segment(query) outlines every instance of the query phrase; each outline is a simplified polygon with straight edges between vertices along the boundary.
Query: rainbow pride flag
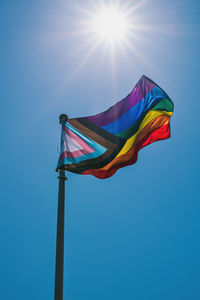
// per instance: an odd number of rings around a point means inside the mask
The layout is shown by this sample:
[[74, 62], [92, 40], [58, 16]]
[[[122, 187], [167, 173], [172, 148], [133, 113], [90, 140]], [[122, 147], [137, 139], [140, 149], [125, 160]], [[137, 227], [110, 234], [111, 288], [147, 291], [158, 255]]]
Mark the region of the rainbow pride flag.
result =
[[137, 161], [138, 151], [144, 147], [156, 141], [166, 139], [170, 137], [170, 118], [173, 112], [173, 103], [166, 93], [156, 84], [146, 76], [142, 76], [130, 94], [125, 98], [117, 103], [106, 111], [93, 116], [78, 118], [73, 118], [62, 124], [61, 147], [60, 155], [57, 167], [57, 170], [61, 169], [80, 174], [90, 174], [102, 179], [112, 176], [119, 168], [133, 164]]

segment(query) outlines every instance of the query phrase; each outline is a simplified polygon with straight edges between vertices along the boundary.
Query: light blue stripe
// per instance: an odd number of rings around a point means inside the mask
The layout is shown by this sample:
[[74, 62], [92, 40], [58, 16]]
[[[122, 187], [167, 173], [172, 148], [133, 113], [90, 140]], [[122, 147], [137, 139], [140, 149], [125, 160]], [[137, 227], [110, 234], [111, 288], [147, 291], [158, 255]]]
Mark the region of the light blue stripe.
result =
[[113, 134], [116, 134], [121, 132], [129, 128], [134, 125], [134, 124], [140, 117], [142, 113], [150, 108], [150, 107], [154, 102], [157, 103], [164, 98], [168, 97], [167, 96], [164, 91], [163, 91], [158, 87], [156, 86], [139, 102], [131, 108], [123, 115], [118, 119], [113, 122], [102, 127], [104, 129]]
[[65, 158], [57, 165], [59, 166], [65, 164], [77, 164], [83, 161], [90, 159], [96, 158], [104, 153], [106, 151], [102, 152], [94, 151], [96, 152], [94, 152], [80, 156], [76, 158]]

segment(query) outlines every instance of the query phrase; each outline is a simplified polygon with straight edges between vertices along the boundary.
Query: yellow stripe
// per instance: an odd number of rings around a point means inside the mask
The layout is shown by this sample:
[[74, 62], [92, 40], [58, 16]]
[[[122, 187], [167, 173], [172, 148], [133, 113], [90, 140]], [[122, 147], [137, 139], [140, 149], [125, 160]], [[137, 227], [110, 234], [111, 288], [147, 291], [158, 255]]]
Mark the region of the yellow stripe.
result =
[[128, 139], [124, 146], [116, 157], [118, 157], [124, 154], [131, 149], [136, 138], [136, 137], [141, 130], [151, 121], [155, 118], [161, 115], [166, 115], [170, 117], [171, 117], [172, 113], [173, 112], [161, 111], [160, 111], [153, 110], [149, 111], [141, 123], [140, 126], [138, 130], [132, 137]]

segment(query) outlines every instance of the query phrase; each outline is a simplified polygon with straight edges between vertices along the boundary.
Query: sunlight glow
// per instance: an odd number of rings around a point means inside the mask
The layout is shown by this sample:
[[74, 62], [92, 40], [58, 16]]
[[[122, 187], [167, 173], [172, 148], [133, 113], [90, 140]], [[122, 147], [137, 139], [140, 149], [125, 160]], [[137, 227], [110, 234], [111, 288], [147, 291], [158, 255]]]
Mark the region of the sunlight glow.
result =
[[112, 42], [117, 40], [121, 40], [127, 33], [128, 29], [128, 25], [126, 21], [126, 19], [122, 12], [114, 7], [111, 7], [107, 9], [104, 9], [99, 15], [98, 14], [94, 23], [94, 29], [98, 34], [101, 39], [105, 39], [108, 41]]

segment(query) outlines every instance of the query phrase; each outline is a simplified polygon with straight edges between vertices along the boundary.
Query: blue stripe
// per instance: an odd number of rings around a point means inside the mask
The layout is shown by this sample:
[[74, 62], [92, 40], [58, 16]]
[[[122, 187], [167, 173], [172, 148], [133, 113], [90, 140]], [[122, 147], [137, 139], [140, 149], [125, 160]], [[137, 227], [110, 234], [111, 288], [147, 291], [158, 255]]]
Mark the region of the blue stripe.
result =
[[144, 111], [148, 110], [153, 103], [157, 103], [162, 99], [167, 97], [167, 96], [164, 91], [163, 91], [158, 87], [156, 86], [148, 93], [146, 95], [143, 99], [131, 108], [123, 115], [118, 119], [113, 122], [102, 127], [104, 129], [109, 132], [113, 134], [116, 134], [121, 132], [129, 128], [134, 125], [134, 124], [140, 117]]

